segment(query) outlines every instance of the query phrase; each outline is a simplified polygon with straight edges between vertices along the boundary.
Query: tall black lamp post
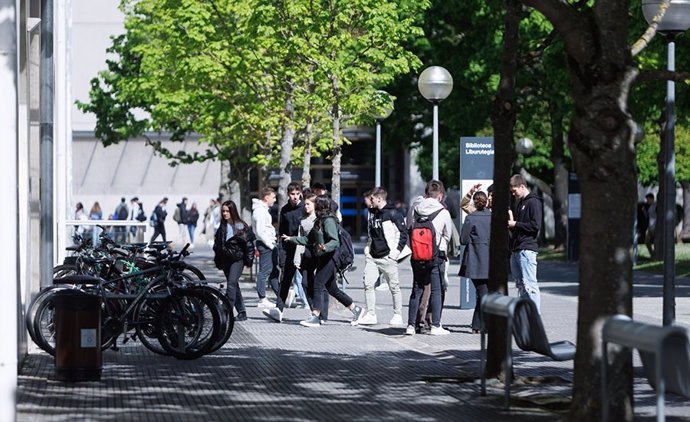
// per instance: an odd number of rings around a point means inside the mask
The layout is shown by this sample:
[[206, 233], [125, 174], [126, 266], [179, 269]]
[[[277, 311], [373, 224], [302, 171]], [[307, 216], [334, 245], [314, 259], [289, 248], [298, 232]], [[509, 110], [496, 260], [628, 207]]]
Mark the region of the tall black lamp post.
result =
[[[675, 183], [675, 84], [673, 80], [667, 81], [666, 118], [664, 141], [662, 145], [664, 173], [661, 179], [663, 186], [663, 216], [657, 216], [662, 225], [663, 247], [663, 325], [667, 326], [672, 324], [675, 318], [675, 238], [676, 214], [675, 198], [676, 194]], [[657, 31], [667, 37], [667, 70], [671, 72], [675, 71], [675, 38], [690, 28], [690, 0], [671, 0], [670, 5], [657, 27]], [[643, 14], [650, 25], [658, 12], [659, 7], [665, 2], [661, 0], [643, 0], [642, 5]]]

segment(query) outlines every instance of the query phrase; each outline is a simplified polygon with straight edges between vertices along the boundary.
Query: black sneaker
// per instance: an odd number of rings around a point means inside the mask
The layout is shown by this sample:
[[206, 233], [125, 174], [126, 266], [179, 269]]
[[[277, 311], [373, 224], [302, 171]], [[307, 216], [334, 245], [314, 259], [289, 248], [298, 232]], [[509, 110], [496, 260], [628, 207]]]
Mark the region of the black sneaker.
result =
[[240, 311], [242, 312], [238, 312], [237, 316], [235, 317], [235, 321], [246, 321], [247, 319], [247, 315], [245, 311]]

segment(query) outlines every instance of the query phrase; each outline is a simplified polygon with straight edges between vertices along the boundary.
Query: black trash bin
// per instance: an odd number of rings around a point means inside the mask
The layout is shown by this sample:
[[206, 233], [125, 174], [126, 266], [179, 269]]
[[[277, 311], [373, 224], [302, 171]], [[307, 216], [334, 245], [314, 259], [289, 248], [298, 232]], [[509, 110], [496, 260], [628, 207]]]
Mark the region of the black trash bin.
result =
[[101, 302], [98, 296], [74, 289], [57, 291], [53, 298], [54, 309], [55, 345], [55, 379], [62, 381], [96, 381], [100, 380], [102, 369], [101, 336]]

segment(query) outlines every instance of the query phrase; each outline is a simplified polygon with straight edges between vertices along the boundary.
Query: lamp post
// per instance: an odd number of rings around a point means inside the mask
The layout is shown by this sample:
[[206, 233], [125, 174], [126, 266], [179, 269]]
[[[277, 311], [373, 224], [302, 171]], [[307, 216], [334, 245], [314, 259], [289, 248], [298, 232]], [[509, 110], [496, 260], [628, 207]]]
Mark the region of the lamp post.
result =
[[[663, 326], [671, 325], [675, 318], [675, 227], [676, 223], [675, 210], [675, 116], [674, 112], [675, 100], [675, 82], [670, 79], [667, 83], [666, 112], [666, 121], [664, 135], [664, 142], [662, 146], [664, 175], [661, 181], [663, 185], [663, 208], [664, 212], [662, 220], [663, 252]], [[675, 37], [690, 28], [690, 0], [672, 0], [662, 19], [658, 22], [657, 31], [667, 37], [667, 69], [670, 73], [675, 71]], [[663, 1], [659, 0], [643, 0], [642, 5], [643, 13], [647, 22], [651, 24]]]
[[422, 96], [433, 104], [433, 165], [432, 178], [438, 181], [439, 177], [438, 133], [438, 104], [451, 94], [453, 86], [453, 80], [451, 75], [445, 68], [438, 66], [432, 66], [425, 69], [420, 75], [418, 79], [418, 88]]
[[381, 157], [382, 153], [381, 142], [381, 125], [382, 121], [389, 117], [393, 110], [393, 100], [387, 92], [379, 90], [380, 91], [376, 91], [376, 99], [384, 103], [379, 111], [375, 116], [376, 126], [376, 152], [375, 175], [375, 186], [380, 187], [382, 182], [381, 177], [382, 170], [381, 169]]

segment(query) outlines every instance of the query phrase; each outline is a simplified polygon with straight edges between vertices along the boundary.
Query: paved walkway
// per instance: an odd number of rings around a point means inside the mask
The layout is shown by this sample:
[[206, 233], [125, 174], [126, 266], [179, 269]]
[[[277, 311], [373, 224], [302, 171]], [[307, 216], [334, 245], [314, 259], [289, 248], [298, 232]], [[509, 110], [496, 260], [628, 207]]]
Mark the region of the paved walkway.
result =
[[[248, 307], [248, 321], [238, 322], [228, 343], [217, 352], [194, 361], [182, 361], [153, 354], [136, 342], [104, 353], [102, 381], [68, 384], [51, 380], [54, 367], [52, 357], [33, 347], [18, 379], [17, 421], [307, 421], [336, 420], [381, 421], [563, 421], [570, 405], [573, 362], [552, 362], [533, 353], [514, 352], [516, 381], [512, 388], [512, 411], [502, 411], [503, 393], [501, 384], [488, 389], [488, 395], [480, 398], [478, 381], [479, 336], [471, 334], [469, 324], [473, 310], [460, 309], [458, 277], [452, 275], [443, 316], [443, 324], [452, 331], [451, 335], [440, 337], [425, 335], [403, 336], [403, 329], [383, 325], [352, 327], [349, 323], [350, 312], [337, 305], [332, 308], [329, 323], [317, 328], [304, 328], [297, 323], [307, 315], [305, 309], [287, 309], [283, 324], [270, 322], [257, 307]], [[541, 262], [539, 268], [544, 323], [551, 340], [576, 340], [577, 266], [570, 264]], [[661, 277], [635, 274], [635, 319], [661, 324]], [[655, 401], [653, 392], [644, 379], [636, 353], [635, 409], [638, 420], [654, 420]], [[676, 290], [678, 323], [690, 326], [690, 280], [681, 279]], [[345, 290], [359, 303], [363, 303], [362, 273], [364, 256], [358, 255]], [[188, 260], [203, 268], [209, 279], [223, 277], [213, 266], [211, 251], [200, 246]], [[666, 409], [668, 421], [690, 420], [690, 402], [668, 397]], [[392, 315], [390, 293], [377, 291], [377, 311], [379, 322], [387, 322]], [[401, 265], [404, 304], [409, 296], [411, 280], [409, 264]], [[243, 282], [241, 286], [249, 306], [258, 301], [251, 282]], [[451, 265], [450, 274], [457, 274], [457, 264]]]

